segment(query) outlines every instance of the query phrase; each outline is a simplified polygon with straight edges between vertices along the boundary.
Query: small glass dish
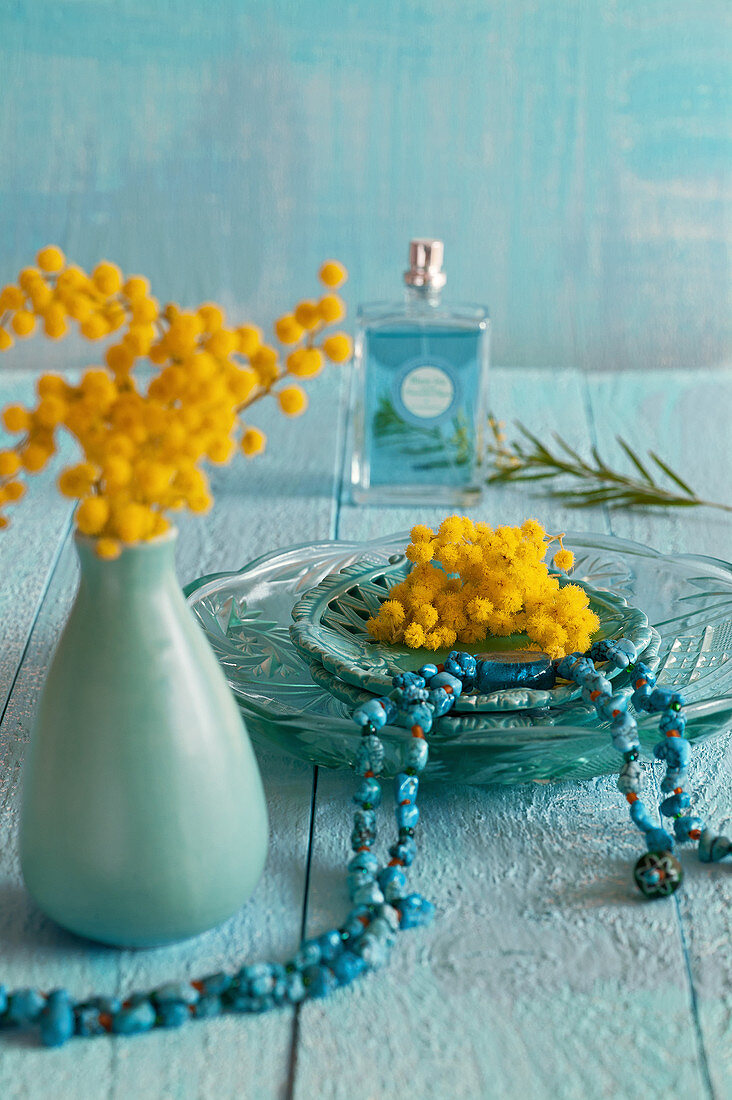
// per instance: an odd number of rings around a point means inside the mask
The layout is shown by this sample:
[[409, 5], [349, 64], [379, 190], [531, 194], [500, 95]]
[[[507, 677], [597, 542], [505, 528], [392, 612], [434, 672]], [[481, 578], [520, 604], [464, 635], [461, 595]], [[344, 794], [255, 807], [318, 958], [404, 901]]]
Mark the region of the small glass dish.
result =
[[[409, 539], [406, 532], [370, 543], [327, 541], [297, 546], [263, 556], [236, 572], [204, 576], [186, 588], [187, 599], [221, 664], [253, 736], [276, 745], [312, 763], [332, 767], [348, 766], [354, 761], [361, 733], [350, 719], [350, 705], [313, 680], [310, 668], [297, 652], [290, 637], [291, 610], [297, 601], [326, 577], [354, 564], [371, 551], [399, 555]], [[577, 559], [573, 575], [599, 591], [621, 595], [630, 604], [641, 607], [660, 636], [658, 683], [684, 692], [689, 702], [687, 732], [691, 741], [718, 735], [732, 726], [732, 565], [716, 559], [690, 555], [663, 555], [640, 544], [603, 535], [571, 534], [563, 541]], [[618, 757], [609, 742], [607, 726], [576, 699], [554, 709], [534, 709], [483, 716], [475, 714], [476, 729], [455, 732], [441, 721], [430, 737], [431, 751], [426, 778], [478, 783], [507, 783], [558, 778], [587, 778], [616, 770]], [[386, 768], [395, 768], [406, 731], [385, 728]], [[658, 718], [651, 715], [639, 721], [642, 748], [649, 753], [658, 738]]]
[[[328, 576], [299, 600], [292, 609], [291, 639], [298, 652], [311, 666], [314, 661], [322, 665], [335, 679], [375, 695], [387, 695], [392, 689], [392, 676], [405, 671], [415, 671], [427, 662], [444, 662], [449, 650], [435, 652], [398, 645], [390, 646], [374, 641], [366, 631], [366, 619], [376, 615], [392, 587], [405, 579], [411, 565], [405, 555], [369, 547], [354, 563]], [[646, 616], [640, 609], [630, 606], [622, 594], [598, 590], [584, 580], [560, 576], [560, 583], [576, 583], [585, 589], [591, 606], [601, 622], [596, 638], [629, 638], [641, 653], [648, 645], [653, 634]], [[459, 696], [454, 705], [455, 713], [495, 712], [556, 707], [579, 697], [581, 690], [575, 683], [560, 682], [550, 689], [526, 687], [497, 690], [486, 694], [472, 693]], [[488, 639], [474, 646], [458, 646], [476, 654], [517, 648], [527, 642], [526, 635]], [[613, 680], [620, 670], [602, 665], [602, 672]]]

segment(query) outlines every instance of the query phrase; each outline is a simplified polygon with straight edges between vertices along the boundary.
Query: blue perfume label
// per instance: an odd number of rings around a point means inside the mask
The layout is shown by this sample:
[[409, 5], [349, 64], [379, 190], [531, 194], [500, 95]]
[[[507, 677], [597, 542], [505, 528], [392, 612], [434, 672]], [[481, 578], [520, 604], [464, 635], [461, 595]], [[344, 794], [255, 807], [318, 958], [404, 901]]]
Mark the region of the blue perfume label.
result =
[[396, 374], [392, 384], [392, 397], [396, 411], [406, 421], [416, 426], [437, 425], [451, 419], [461, 402], [461, 385], [453, 366], [448, 360], [433, 356], [419, 356], [406, 361]]

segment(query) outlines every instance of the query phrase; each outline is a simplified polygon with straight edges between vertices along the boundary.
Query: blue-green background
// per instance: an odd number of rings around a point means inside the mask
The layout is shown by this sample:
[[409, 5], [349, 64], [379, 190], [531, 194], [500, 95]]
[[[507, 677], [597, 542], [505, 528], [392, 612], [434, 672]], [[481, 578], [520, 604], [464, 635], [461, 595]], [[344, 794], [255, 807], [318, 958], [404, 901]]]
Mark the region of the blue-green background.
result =
[[57, 241], [83, 264], [105, 256], [151, 276], [160, 298], [221, 299], [239, 315], [264, 320], [293, 296], [305, 294], [322, 256], [337, 255], [350, 266], [350, 302], [396, 291], [409, 235], [444, 236], [451, 292], [492, 307], [495, 357], [503, 363], [629, 367], [718, 364], [729, 352], [726, 323], [731, 303], [728, 253], [730, 158], [729, 6], [721, 0], [308, 0], [297, 2], [203, 0], [0, 0], [0, 269], [8, 278], [46, 241]]

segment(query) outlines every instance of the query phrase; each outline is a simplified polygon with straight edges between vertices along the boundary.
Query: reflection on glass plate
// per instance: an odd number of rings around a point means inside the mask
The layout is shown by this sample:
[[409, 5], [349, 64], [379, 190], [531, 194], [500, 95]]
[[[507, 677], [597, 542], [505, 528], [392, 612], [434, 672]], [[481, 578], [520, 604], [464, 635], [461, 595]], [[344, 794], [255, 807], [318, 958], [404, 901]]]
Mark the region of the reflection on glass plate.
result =
[[[269, 741], [309, 761], [327, 766], [344, 766], [352, 763], [361, 734], [349, 718], [350, 704], [316, 681], [290, 639], [291, 610], [299, 599], [330, 575], [359, 562], [366, 554], [399, 555], [409, 537], [404, 533], [370, 543], [324, 542], [298, 546], [260, 558], [238, 572], [203, 577], [187, 587], [188, 602], [207, 635], [234, 692], [253, 736]], [[707, 557], [662, 555], [639, 544], [607, 536], [579, 534], [564, 539], [577, 558], [573, 575], [601, 592], [612, 592], [643, 610], [659, 635], [659, 684], [683, 690], [691, 705], [687, 709], [689, 739], [697, 740], [718, 734], [732, 726], [732, 565]], [[560, 777], [586, 778], [617, 769], [617, 755], [608, 744], [607, 725], [575, 700], [553, 710], [537, 709], [472, 717], [476, 728], [465, 731], [466, 714], [452, 726], [444, 718], [430, 740], [432, 748], [426, 777], [477, 783], [508, 783]], [[405, 731], [386, 729], [384, 738], [387, 750], [387, 767], [394, 768]], [[639, 724], [643, 747], [649, 751], [657, 739], [657, 717], [647, 715]]]

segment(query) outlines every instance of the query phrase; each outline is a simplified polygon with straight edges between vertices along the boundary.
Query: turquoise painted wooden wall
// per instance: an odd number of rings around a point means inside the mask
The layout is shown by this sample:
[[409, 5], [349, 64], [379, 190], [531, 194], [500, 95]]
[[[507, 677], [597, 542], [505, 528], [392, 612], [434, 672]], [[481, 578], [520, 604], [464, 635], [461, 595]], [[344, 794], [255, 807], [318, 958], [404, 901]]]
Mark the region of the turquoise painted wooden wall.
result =
[[381, 296], [396, 291], [409, 235], [443, 235], [452, 293], [489, 302], [494, 319], [494, 353], [500, 363], [642, 367], [714, 365], [729, 355], [730, 271], [725, 245], [731, 182], [729, 46], [732, 30], [726, 0], [215, 0], [3, 0], [0, 4], [0, 266], [8, 276], [45, 241], [58, 241], [85, 264], [103, 255], [151, 275], [159, 295], [194, 302], [214, 296], [256, 318], [310, 289], [310, 274], [324, 255], [341, 256], [352, 270], [351, 298]]

